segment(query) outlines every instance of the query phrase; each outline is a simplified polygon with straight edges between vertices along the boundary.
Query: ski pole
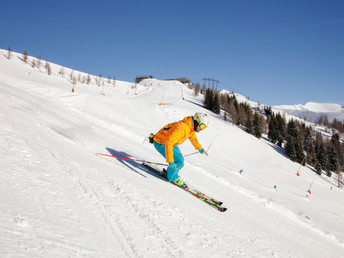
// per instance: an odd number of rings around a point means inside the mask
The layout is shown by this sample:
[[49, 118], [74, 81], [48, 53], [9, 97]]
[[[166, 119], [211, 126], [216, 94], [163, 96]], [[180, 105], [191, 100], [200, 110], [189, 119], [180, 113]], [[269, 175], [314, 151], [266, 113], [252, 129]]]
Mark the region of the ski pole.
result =
[[199, 153], [198, 151], [196, 152], [184, 155], [182, 156], [185, 157], [189, 156]]
[[[185, 157], [190, 156], [196, 154], [200, 153], [199, 152], [199, 151], [196, 152], [184, 155], [182, 156]], [[205, 154], [208, 156], [208, 155], [207, 151]]]
[[208, 152], [211, 146], [215, 140], [216, 137], [222, 133], [217, 133], [219, 134], [216, 134], [208, 147], [207, 152]]
[[153, 162], [149, 161], [136, 159], [132, 158], [129, 158], [117, 156], [105, 154], [100, 153], [96, 153], [96, 155], [111, 157], [119, 159], [134, 161], [146, 163], [157, 165], [168, 166], [168, 164], [162, 163]]
[[[208, 152], [216, 137], [222, 133], [217, 133], [219, 134], [216, 134], [208, 147], [208, 148], [205, 154], [208, 156]], [[184, 155], [182, 156], [185, 157], [190, 156], [196, 154], [200, 152], [195, 152], [193, 153], [192, 153]]]

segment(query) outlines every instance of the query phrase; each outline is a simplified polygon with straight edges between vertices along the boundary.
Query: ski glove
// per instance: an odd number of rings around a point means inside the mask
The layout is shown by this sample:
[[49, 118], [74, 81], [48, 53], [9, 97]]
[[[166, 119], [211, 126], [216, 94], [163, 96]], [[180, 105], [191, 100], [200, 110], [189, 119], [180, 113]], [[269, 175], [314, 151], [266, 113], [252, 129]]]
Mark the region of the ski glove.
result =
[[173, 162], [169, 162], [169, 169], [173, 170], [177, 170], [177, 167], [175, 163]]
[[205, 152], [204, 148], [202, 148], [198, 151], [202, 154], [206, 154], [206, 150]]

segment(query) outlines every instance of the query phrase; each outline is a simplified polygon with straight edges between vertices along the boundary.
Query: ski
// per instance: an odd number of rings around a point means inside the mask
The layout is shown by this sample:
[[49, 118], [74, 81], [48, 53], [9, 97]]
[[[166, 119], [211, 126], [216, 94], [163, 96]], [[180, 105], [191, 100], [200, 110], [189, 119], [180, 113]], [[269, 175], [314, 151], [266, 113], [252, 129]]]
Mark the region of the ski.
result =
[[142, 163], [143, 166], [147, 168], [154, 173], [162, 178], [166, 181], [169, 182], [177, 187], [178, 187], [189, 193], [198, 199], [209, 205], [211, 207], [221, 212], [224, 212], [228, 209], [226, 208], [221, 206], [222, 204], [222, 202], [216, 200], [201, 192], [201, 191], [190, 189], [190, 187], [184, 187], [176, 185], [171, 182], [167, 180], [166, 175], [165, 177], [164, 172], [156, 168], [151, 165], [146, 163]]
[[200, 197], [206, 198], [211, 201], [215, 203], [216, 204], [220, 205], [220, 207], [223, 203], [223, 202], [215, 200], [215, 199], [210, 197], [199, 191], [195, 190]]

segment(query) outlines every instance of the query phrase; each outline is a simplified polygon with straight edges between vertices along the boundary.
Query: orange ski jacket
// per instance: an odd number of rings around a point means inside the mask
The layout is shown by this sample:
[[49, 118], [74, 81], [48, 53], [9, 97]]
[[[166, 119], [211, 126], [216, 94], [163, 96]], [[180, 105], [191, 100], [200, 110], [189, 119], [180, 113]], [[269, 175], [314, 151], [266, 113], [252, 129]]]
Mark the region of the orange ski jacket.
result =
[[202, 147], [197, 138], [194, 129], [194, 122], [192, 116], [187, 116], [183, 120], [176, 122], [168, 124], [156, 133], [153, 139], [157, 143], [165, 145], [166, 162], [174, 162], [173, 153], [173, 148], [175, 145], [179, 145], [183, 143], [188, 138], [192, 144], [195, 148], [197, 150], [201, 149]]

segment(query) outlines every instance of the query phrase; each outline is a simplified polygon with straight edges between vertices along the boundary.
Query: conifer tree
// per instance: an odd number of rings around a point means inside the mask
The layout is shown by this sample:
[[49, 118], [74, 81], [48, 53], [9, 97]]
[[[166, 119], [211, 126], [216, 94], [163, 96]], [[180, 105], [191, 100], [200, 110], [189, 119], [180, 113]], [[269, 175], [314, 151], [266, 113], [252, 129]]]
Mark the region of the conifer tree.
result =
[[286, 135], [285, 130], [286, 124], [285, 120], [281, 115], [279, 112], [276, 116], [277, 138], [277, 145], [281, 147], [285, 139]]
[[305, 132], [304, 140], [303, 145], [305, 151], [308, 152], [310, 149], [313, 142], [312, 131], [311, 132], [310, 128], [307, 128]]
[[312, 157], [310, 151], [307, 151], [306, 154], [306, 163], [310, 165], [313, 165], [312, 161]]
[[333, 146], [335, 153], [336, 151], [337, 156], [338, 157], [336, 157], [339, 163], [339, 166], [343, 167], [344, 165], [344, 158], [343, 151], [341, 146], [339, 134], [337, 133], [335, 133], [331, 138], [331, 143]]
[[265, 105], [264, 108], [264, 113], [267, 115], [265, 116], [270, 116], [274, 113], [272, 113], [272, 109], [271, 106], [266, 107]]
[[204, 103], [203, 103], [205, 107], [206, 108], [210, 110], [212, 110], [213, 106], [213, 94], [212, 90], [208, 88], [206, 91], [204, 99]]
[[294, 120], [292, 120], [294, 119], [290, 120], [287, 127], [287, 131], [288, 135], [289, 135], [294, 138], [298, 136], [297, 128]]
[[244, 119], [246, 119], [244, 126], [246, 127], [246, 132], [252, 134], [253, 134], [253, 125], [251, 115], [250, 113], [246, 113], [246, 117], [248, 117]]
[[258, 114], [259, 118], [259, 123], [261, 127], [262, 131], [262, 133], [267, 133], [268, 131], [268, 124], [267, 119], [265, 119], [264, 115]]
[[322, 170], [328, 171], [328, 167], [329, 167], [328, 163], [328, 159], [326, 150], [323, 142], [321, 142], [319, 146], [316, 148], [316, 152], [317, 158], [322, 168]]
[[[296, 161], [300, 163], [302, 162], [305, 156], [304, 155], [302, 143], [302, 139], [296, 122], [294, 120], [290, 120], [287, 127], [287, 133], [288, 135], [287, 140], [286, 151], [288, 156], [294, 161]], [[290, 154], [291, 148], [290, 144], [293, 144], [296, 157], [294, 159], [294, 156], [289, 156]], [[287, 150], [288, 148], [288, 152]]]
[[297, 158], [297, 162], [301, 164], [305, 157], [303, 149], [301, 137], [299, 136], [295, 138], [294, 137], [294, 142], [295, 146], [294, 146]]
[[273, 114], [269, 116], [270, 118], [268, 129], [269, 130], [268, 133], [268, 137], [271, 142], [275, 144], [278, 140], [278, 135], [276, 123], [276, 119], [274, 114]]
[[[315, 149], [314, 144], [312, 139], [309, 143], [305, 144], [304, 145], [304, 149], [306, 152], [306, 163], [310, 165], [315, 166], [317, 159], [315, 151]], [[304, 142], [308, 142], [307, 140]]]
[[220, 114], [220, 96], [218, 92], [214, 94], [213, 106], [211, 110], [215, 113], [218, 114]]
[[255, 112], [253, 120], [253, 135], [260, 139], [262, 135], [262, 127], [261, 125], [259, 116], [257, 112]]
[[321, 175], [322, 171], [322, 168], [320, 163], [317, 159], [315, 165], [315, 169], [318, 175]]
[[294, 142], [293, 137], [290, 136], [292, 135], [288, 135], [286, 141], [287, 141], [286, 143], [285, 150], [288, 157], [293, 161], [297, 161], [296, 151], [295, 150], [295, 146]]
[[332, 171], [337, 171], [337, 170], [340, 166], [338, 158], [338, 155], [335, 148], [333, 144], [330, 144], [328, 147], [327, 156], [328, 154], [329, 170]]

